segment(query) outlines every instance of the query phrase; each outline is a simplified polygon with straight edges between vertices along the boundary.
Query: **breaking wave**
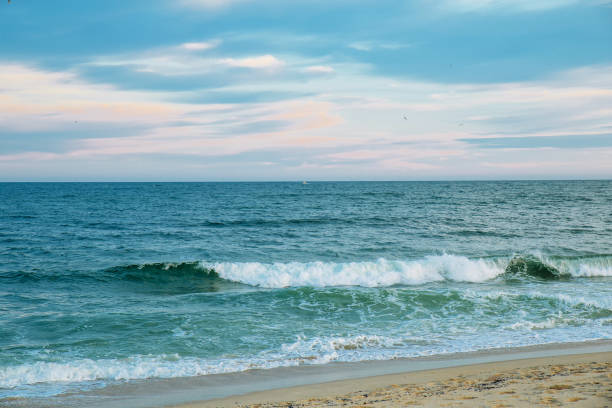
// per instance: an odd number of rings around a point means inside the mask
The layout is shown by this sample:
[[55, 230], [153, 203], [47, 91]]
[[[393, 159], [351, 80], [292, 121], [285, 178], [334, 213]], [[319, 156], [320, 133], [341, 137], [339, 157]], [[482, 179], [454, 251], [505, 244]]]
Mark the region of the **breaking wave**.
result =
[[482, 282], [496, 277], [504, 272], [503, 268], [494, 262], [482, 260], [471, 260], [465, 257], [449, 255], [430, 256], [420, 260], [410, 261], [394, 261], [383, 259], [374, 261], [339, 263], [329, 262], [315, 262], [301, 263], [297, 262], [264, 264], [256, 262], [236, 263], [203, 263], [204, 267], [212, 269], [222, 278], [233, 281], [266, 288], [275, 288], [305, 286], [318, 287], [344, 286], [381, 287], [397, 285], [416, 285], [445, 280], [469, 282]]
[[[525, 268], [520, 270], [520, 274], [543, 279], [553, 279], [575, 277], [599, 277], [612, 276], [612, 259], [607, 257], [576, 259], [549, 260], [532, 256], [522, 257], [491, 259], [470, 259], [466, 257], [453, 255], [439, 255], [408, 261], [379, 259], [374, 261], [339, 263], [329, 262], [315, 262], [301, 263], [297, 262], [268, 264], [255, 262], [235, 263], [201, 263], [202, 267], [208, 270], [214, 270], [220, 278], [255, 286], [267, 288], [297, 287], [301, 286], [322, 287], [344, 286], [385, 287], [397, 285], [418, 285], [433, 282], [444, 281], [471, 282], [475, 283], [487, 281], [502, 276], [511, 277], [510, 265], [524, 264]], [[556, 274], [542, 274], [542, 271], [556, 271]]]
[[249, 262], [209, 262], [155, 263], [112, 267], [98, 272], [67, 272], [61, 275], [46, 274], [38, 272], [17, 272], [0, 275], [3, 279], [14, 280], [22, 282], [48, 280], [91, 280], [99, 282], [129, 282], [142, 287], [157, 287], [161, 290], [192, 291], [214, 291], [247, 285], [260, 288], [361, 286], [366, 287], [387, 287], [397, 285], [419, 285], [434, 282], [446, 281], [479, 283], [498, 278], [514, 279], [528, 277], [547, 280], [556, 279], [607, 277], [612, 276], [612, 256], [561, 258], [548, 258], [531, 255], [499, 258], [473, 259], [462, 256], [445, 254], [428, 256], [417, 260], [388, 260], [383, 258], [373, 261], [345, 262], [283, 262], [271, 263]]

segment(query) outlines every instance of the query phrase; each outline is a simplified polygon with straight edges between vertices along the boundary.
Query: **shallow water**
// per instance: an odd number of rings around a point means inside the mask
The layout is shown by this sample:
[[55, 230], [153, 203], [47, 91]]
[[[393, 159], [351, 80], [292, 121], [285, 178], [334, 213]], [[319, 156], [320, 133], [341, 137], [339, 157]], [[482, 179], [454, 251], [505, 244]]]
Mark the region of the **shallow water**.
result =
[[[525, 345], [612, 338], [612, 181], [567, 182], [559, 182], [283, 183], [97, 183], [0, 184], [0, 398], [46, 396], [146, 378], [185, 377], [258, 368], [417, 356]], [[526, 271], [516, 274], [505, 273], [506, 266], [515, 255], [557, 268], [560, 278], [544, 279]]]

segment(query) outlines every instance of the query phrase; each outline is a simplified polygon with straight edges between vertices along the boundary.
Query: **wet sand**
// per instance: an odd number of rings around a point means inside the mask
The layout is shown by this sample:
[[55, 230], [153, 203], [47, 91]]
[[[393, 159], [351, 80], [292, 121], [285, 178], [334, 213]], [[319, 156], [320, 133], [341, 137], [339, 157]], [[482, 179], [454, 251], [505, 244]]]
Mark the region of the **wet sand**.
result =
[[524, 359], [444, 368], [329, 382], [250, 393], [245, 395], [175, 406], [182, 408], [237, 407], [326, 407], [335, 406], [358, 407], [406, 407], [410, 406], [437, 407], [530, 407], [535, 406], [552, 407], [556, 406], [581, 407], [612, 407], [612, 352], [595, 353]]

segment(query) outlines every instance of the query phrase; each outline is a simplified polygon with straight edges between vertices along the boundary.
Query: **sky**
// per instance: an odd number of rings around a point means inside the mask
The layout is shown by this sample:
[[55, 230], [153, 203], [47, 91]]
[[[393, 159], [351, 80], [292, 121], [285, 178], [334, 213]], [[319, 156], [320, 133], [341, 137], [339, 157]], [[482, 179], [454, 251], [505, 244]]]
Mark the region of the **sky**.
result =
[[612, 2], [608, 0], [374, 0], [103, 0], [14, 0], [0, 4], [0, 181], [209, 181], [571, 179], [612, 178]]

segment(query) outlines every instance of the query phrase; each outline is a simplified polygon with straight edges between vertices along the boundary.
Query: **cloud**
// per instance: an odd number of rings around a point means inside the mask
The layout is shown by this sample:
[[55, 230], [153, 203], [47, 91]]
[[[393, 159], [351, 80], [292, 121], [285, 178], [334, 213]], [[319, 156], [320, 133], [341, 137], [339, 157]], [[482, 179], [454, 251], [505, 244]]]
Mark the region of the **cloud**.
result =
[[217, 9], [225, 7], [234, 4], [248, 1], [252, 0], [178, 0], [178, 4], [182, 6], [196, 8], [213, 9]]
[[[83, 133], [77, 139], [72, 133], [63, 140], [61, 152], [54, 147], [52, 152], [30, 151], [0, 155], [1, 161], [13, 161], [25, 157], [33, 157], [39, 160], [64, 160], [81, 157], [151, 154], [196, 155], [203, 156], [230, 155], [260, 149], [273, 149], [317, 143], [321, 145], [338, 144], [331, 138], [316, 133], [341, 122], [333, 112], [334, 106], [328, 102], [310, 101], [228, 104], [184, 104], [171, 101], [175, 98], [172, 93], [131, 91], [124, 91], [111, 86], [88, 83], [73, 73], [44, 71], [17, 64], [0, 66], [0, 80], [5, 85], [0, 100], [0, 121], [4, 133], [22, 134], [33, 131], [62, 133], [62, 129], [81, 129]], [[106, 124], [109, 136], [99, 137], [99, 132], [88, 131], [94, 124]], [[139, 124], [140, 129], [133, 128]]]
[[[0, 64], [0, 81], [4, 90], [0, 96], [0, 121], [3, 133], [14, 135], [9, 149], [0, 147], [0, 172], [15, 174], [19, 161], [28, 159], [39, 164], [46, 174], [57, 168], [84, 160], [101, 160], [120, 167], [124, 157], [145, 162], [148, 156], [174, 161], [175, 173], [195, 171], [185, 163], [205, 157], [209, 171], [228, 168], [210, 164], [222, 159], [244, 174], [251, 174], [249, 166], [264, 162], [277, 164], [257, 167], [271, 178], [293, 175], [299, 178], [338, 177], [368, 178], [437, 177], [506, 174], [516, 168], [535, 171], [512, 163], [538, 162], [542, 148], [555, 149], [555, 162], [589, 160], [588, 174], [608, 175], [609, 171], [601, 152], [591, 158], [581, 155], [584, 150], [609, 148], [612, 128], [605, 106], [612, 106], [612, 66], [596, 66], [565, 72], [537, 81], [491, 84], [454, 84], [392, 79], [374, 75], [359, 65], [340, 64], [342, 75], [335, 76], [332, 82], [326, 75], [311, 75], [306, 82], [303, 72], [315, 66], [314, 73], [326, 73], [332, 65], [305, 64], [287, 67], [303, 73], [301, 77], [260, 76], [256, 81], [234, 82], [229, 86], [215, 88], [213, 92], [242, 95], [266, 92], [288, 94], [284, 99], [262, 100], [247, 98], [219, 104], [200, 102], [211, 90], [166, 91], [160, 92], [123, 90], [113, 86], [91, 83], [71, 71], [47, 71], [20, 64]], [[219, 67], [261, 69], [277, 66], [277, 58], [233, 58], [232, 65], [217, 63]], [[46, 133], [54, 137], [47, 143], [19, 143], [20, 134], [27, 138], [27, 132], [39, 138]], [[158, 166], [147, 164], [150, 174], [158, 174]], [[511, 163], [506, 166], [493, 167], [485, 163]], [[256, 155], [256, 159], [246, 161], [245, 155]], [[557, 167], [558, 174], [564, 174], [564, 167]]]
[[203, 55], [195, 51], [205, 51], [217, 47], [222, 41], [216, 39], [205, 42], [188, 42], [176, 46], [150, 49], [142, 52], [102, 56], [95, 57], [81, 66], [86, 67], [119, 67], [128, 69], [138, 72], [142, 72], [170, 77], [185, 76], [200, 76], [213, 74], [218, 75], [228, 68], [245, 68], [257, 70], [277, 70], [284, 66], [285, 62], [275, 56], [268, 54], [244, 57], [214, 57], [207, 54]]
[[482, 148], [513, 149], [557, 148], [568, 148], [573, 149], [584, 148], [607, 147], [612, 147], [612, 134], [602, 134], [563, 135], [543, 136], [517, 137], [471, 138], [458, 140], [476, 145]]
[[363, 41], [349, 43], [349, 47], [359, 51], [363, 51], [368, 52], [377, 49], [392, 50], [396, 50], [409, 47], [410, 45], [406, 44], [387, 42]]
[[330, 74], [335, 72], [334, 68], [330, 66], [320, 65], [315, 65], [313, 66], [309, 66], [304, 69], [305, 71], [309, 73], [324, 74]]
[[220, 40], [212, 40], [214, 41], [204, 42], [190, 42], [184, 43], [179, 46], [179, 48], [190, 51], [199, 51], [211, 49], [216, 47], [220, 44]]
[[3, 93], [0, 97], [0, 123], [6, 128], [21, 131], [30, 130], [53, 129], [77, 122], [131, 123], [135, 124], [140, 123], [149, 125], [173, 118], [183, 109], [180, 105], [164, 103], [162, 94], [153, 92], [122, 91], [112, 86], [87, 83], [72, 72], [53, 72], [41, 70], [18, 64], [0, 64], [0, 82], [3, 88]]
[[219, 60], [220, 63], [231, 67], [235, 67], [257, 69], [274, 69], [282, 67], [286, 63], [269, 54], [255, 57], [239, 58], [238, 59], [232, 58], [227, 58]]
[[539, 0], [535, 1], [531, 0], [448, 0], [441, 3], [438, 7], [442, 10], [460, 12], [468, 12], [489, 11], [494, 10], [498, 11], [519, 12], [529, 12], [546, 10], [569, 6], [578, 2], [578, 0]]
[[[545, 168], [554, 174], [560, 168], [574, 169], [583, 168], [589, 168], [592, 170], [596, 170], [599, 168], [603, 168], [612, 169], [612, 163], [605, 160], [605, 156], [612, 154], [612, 149], [606, 149], [604, 150], [599, 149], [590, 152], [592, 160], [584, 161], [583, 158], [574, 159], [570, 161], [543, 159], [545, 160], [529, 161], [521, 161], [509, 162], [505, 161], [493, 162], [482, 162], [483, 166], [488, 167], [517, 170], [524, 169], [540, 169]], [[557, 152], [549, 152], [549, 154]]]

